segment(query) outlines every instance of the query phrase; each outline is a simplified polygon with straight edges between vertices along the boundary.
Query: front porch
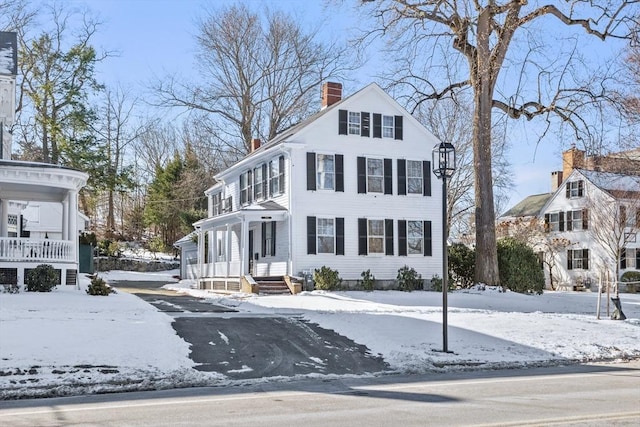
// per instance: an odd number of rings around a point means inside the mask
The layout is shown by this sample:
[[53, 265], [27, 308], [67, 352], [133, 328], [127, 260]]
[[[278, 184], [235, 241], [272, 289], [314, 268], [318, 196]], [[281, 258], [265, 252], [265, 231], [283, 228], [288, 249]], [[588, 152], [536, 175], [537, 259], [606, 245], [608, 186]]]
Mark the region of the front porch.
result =
[[42, 239], [8, 238], [4, 237], [0, 239], [0, 285], [14, 285], [23, 284], [30, 269], [42, 264], [51, 264], [59, 273], [59, 284], [76, 285], [77, 265], [75, 258], [75, 246], [73, 241]]

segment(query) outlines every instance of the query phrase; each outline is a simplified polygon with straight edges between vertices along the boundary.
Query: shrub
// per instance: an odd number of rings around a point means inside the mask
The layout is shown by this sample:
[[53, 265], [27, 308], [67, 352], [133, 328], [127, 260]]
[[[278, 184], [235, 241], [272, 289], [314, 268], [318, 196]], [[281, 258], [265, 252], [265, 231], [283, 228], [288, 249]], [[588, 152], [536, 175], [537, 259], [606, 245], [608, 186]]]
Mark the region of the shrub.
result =
[[2, 284], [2, 292], [5, 293], [14, 294], [19, 293], [21, 287], [17, 284]]
[[500, 278], [502, 286], [516, 292], [523, 293], [531, 293], [542, 294], [545, 280], [542, 266], [538, 258], [531, 248], [524, 243], [512, 238], [508, 237], [499, 240], [497, 245], [498, 255], [498, 263]]
[[59, 276], [57, 271], [51, 265], [45, 264], [41, 264], [28, 272], [25, 282], [25, 290], [28, 292], [49, 292], [59, 284]]
[[640, 282], [640, 271], [626, 271], [621, 277], [620, 281], [623, 282]]
[[[432, 277], [431, 282], [431, 289], [432, 291], [441, 292], [442, 290], [443, 281], [441, 277], [437, 274]], [[448, 290], [451, 291], [456, 289], [456, 285], [450, 280], [448, 282]]]
[[98, 247], [99, 255], [111, 257], [121, 257], [121, 249], [119, 243], [115, 241], [112, 241], [108, 239], [104, 239], [99, 242]]
[[86, 291], [90, 295], [107, 296], [111, 293], [115, 293], [115, 290], [108, 285], [103, 279], [96, 276], [96, 277], [91, 280], [91, 282]]
[[373, 291], [375, 283], [375, 277], [372, 273], [371, 275], [370, 269], [367, 270], [362, 272], [361, 275], [362, 280], [361, 281], [362, 288], [366, 291]]
[[448, 263], [449, 267], [450, 283], [454, 283], [463, 288], [470, 288], [474, 283], [475, 253], [476, 251], [461, 243], [455, 243], [448, 248]]
[[397, 277], [399, 290], [406, 291], [411, 291], [423, 288], [423, 282], [420, 274], [418, 274], [414, 268], [410, 268], [406, 265], [401, 268], [398, 271]]
[[314, 283], [316, 289], [321, 290], [325, 290], [329, 291], [336, 290], [339, 286], [343, 280], [339, 276], [338, 271], [332, 269], [326, 266], [323, 266], [319, 269], [314, 269], [313, 278]]

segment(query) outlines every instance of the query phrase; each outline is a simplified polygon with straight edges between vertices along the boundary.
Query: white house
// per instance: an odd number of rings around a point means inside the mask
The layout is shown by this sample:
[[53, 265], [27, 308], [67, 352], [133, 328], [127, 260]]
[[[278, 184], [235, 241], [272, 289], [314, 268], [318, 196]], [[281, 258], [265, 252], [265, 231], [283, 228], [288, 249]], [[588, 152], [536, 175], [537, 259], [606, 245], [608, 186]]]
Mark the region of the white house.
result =
[[[24, 284], [25, 272], [41, 264], [49, 264], [59, 271], [61, 284], [75, 285], [78, 266], [78, 193], [89, 177], [86, 173], [56, 165], [32, 162], [15, 161], [11, 159], [11, 128], [14, 122], [15, 108], [15, 83], [17, 71], [17, 39], [15, 33], [0, 32], [0, 145], [1, 149], [0, 164], [0, 284]], [[55, 209], [38, 209], [39, 221], [55, 222], [56, 235], [42, 236], [34, 229], [34, 237], [28, 236], [22, 211], [30, 203], [42, 206], [55, 206]]]
[[640, 176], [626, 174], [580, 169], [574, 169], [541, 210], [540, 220], [544, 221], [547, 236], [566, 239], [568, 243], [564, 249], [554, 254], [558, 281], [572, 286], [598, 282], [602, 276], [616, 282], [625, 271], [640, 270], [640, 206]]
[[374, 275], [379, 286], [391, 286], [403, 265], [413, 268], [427, 281], [442, 271], [442, 251], [437, 242], [442, 242], [442, 186], [435, 183], [430, 161], [432, 149], [439, 141], [375, 83], [342, 100], [342, 84], [326, 83], [322, 86], [321, 110], [310, 118], [282, 132], [264, 145], [254, 139], [252, 153], [215, 177], [218, 183], [206, 191], [209, 202], [208, 217], [194, 224], [198, 235], [198, 280], [201, 288], [239, 290], [243, 277], [246, 283], [259, 285], [261, 277], [303, 276], [324, 265], [337, 270], [344, 281], [353, 285], [367, 269]]

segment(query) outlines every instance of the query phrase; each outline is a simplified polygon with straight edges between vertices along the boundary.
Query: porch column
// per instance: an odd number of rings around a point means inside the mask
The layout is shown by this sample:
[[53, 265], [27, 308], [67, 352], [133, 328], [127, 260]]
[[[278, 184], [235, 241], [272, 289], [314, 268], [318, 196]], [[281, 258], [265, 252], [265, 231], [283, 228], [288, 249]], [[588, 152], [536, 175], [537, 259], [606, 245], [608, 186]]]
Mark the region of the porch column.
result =
[[241, 223], [241, 239], [239, 247], [240, 247], [240, 276], [242, 276], [249, 273], [249, 257], [252, 254], [248, 254], [248, 224], [245, 218], [243, 216]]
[[225, 250], [226, 266], [226, 270], [225, 277], [229, 277], [230, 276], [230, 272], [231, 250], [231, 224], [227, 223], [226, 228], [226, 236], [225, 243], [226, 247]]
[[62, 240], [71, 240], [69, 232], [69, 209], [70, 195], [67, 196], [62, 203]]
[[73, 252], [76, 265], [79, 265], [78, 229], [77, 221], [78, 211], [78, 191], [70, 191], [67, 196], [69, 201], [68, 206], [68, 222], [67, 220], [68, 228], [67, 232], [68, 234], [68, 238], [67, 240], [71, 241], [71, 247]]
[[0, 237], [8, 237], [8, 217], [9, 201], [6, 199], [2, 199], [0, 202]]
[[196, 228], [198, 240], [197, 241], [197, 261], [198, 263], [197, 276], [198, 280], [204, 276], [204, 238], [204, 234], [201, 228]]

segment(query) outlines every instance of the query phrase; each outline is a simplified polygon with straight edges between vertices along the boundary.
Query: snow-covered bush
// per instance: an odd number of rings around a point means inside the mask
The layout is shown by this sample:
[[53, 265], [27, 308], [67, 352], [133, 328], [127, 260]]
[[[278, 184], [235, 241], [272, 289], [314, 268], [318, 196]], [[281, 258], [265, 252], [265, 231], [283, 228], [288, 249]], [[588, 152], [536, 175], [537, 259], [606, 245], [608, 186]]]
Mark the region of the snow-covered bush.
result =
[[108, 285], [102, 278], [96, 276], [92, 280], [86, 291], [89, 295], [106, 296], [112, 293], [115, 293], [115, 290]]
[[361, 275], [362, 280], [361, 281], [362, 288], [366, 291], [372, 291], [374, 290], [375, 282], [375, 277], [372, 273], [371, 275], [370, 269], [367, 270], [362, 272]]

